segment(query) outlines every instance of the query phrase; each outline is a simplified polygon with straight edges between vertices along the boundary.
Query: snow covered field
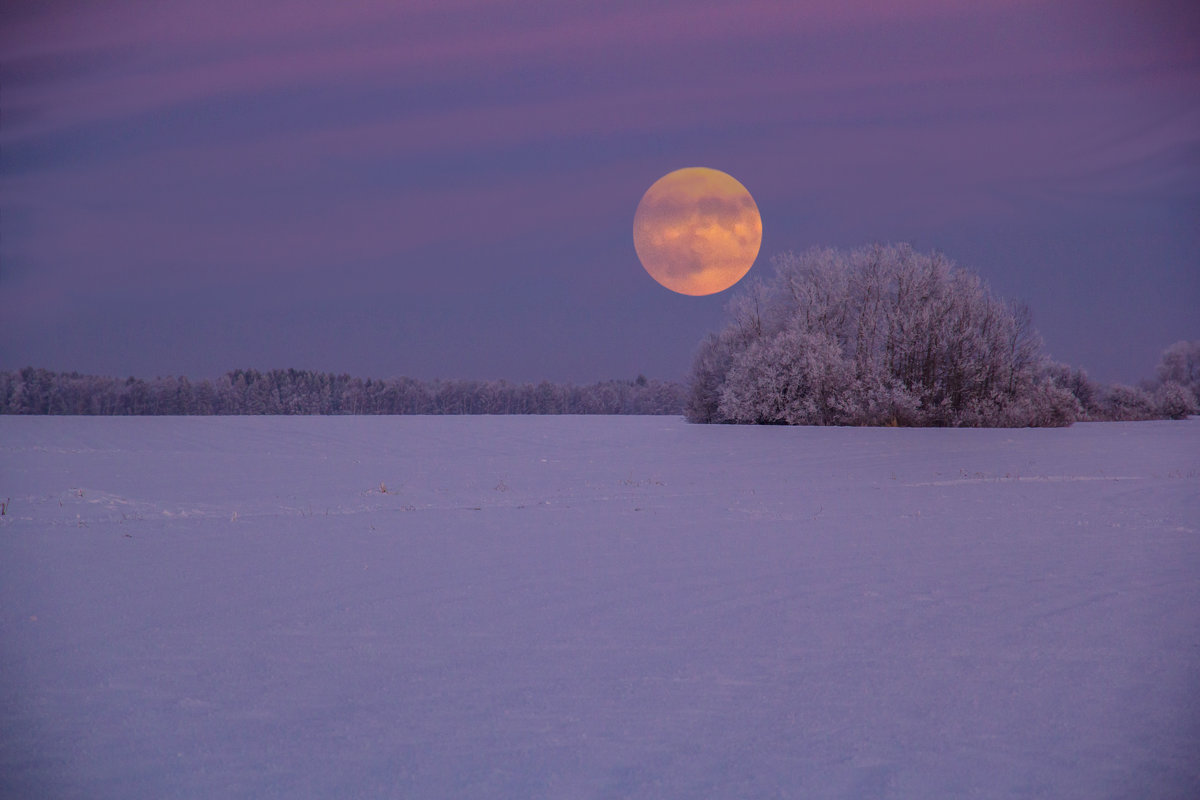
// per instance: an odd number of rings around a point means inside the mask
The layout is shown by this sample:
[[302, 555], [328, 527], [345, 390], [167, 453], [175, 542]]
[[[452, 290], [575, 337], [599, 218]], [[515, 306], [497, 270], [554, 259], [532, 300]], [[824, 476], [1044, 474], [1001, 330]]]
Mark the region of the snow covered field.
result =
[[1200, 798], [1200, 421], [1107, 423], [1041, 430], [926, 430], [696, 426], [663, 417], [0, 418], [0, 501], [11, 498], [0, 524], [0, 797], [59, 798], [1126, 798]]

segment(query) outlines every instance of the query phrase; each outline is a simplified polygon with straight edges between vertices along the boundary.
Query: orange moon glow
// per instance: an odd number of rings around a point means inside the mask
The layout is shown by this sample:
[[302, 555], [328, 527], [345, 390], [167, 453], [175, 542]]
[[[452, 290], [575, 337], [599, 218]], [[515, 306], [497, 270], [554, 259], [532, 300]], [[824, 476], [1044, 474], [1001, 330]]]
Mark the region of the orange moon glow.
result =
[[658, 283], [677, 293], [694, 296], [714, 294], [733, 286], [750, 270], [758, 254], [762, 236], [761, 217], [752, 196], [741, 183], [726, 173], [706, 167], [691, 167], [674, 171], [657, 180], [645, 193], [636, 210], [633, 231], [635, 249], [644, 268]]

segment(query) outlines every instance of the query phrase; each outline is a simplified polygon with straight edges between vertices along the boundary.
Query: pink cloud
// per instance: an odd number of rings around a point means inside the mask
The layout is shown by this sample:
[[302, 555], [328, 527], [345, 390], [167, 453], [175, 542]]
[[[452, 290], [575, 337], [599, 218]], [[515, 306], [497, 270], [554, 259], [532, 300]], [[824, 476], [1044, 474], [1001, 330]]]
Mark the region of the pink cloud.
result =
[[[426, 19], [433, 8], [445, 14], [445, 4], [357, 2], [331, 8], [300, 6], [290, 3], [199, 3], [180, 6], [129, 2], [114, 6], [82, 6], [70, 15], [43, 20], [12, 36], [12, 56], [93, 48], [128, 47], [133, 56], [145, 47], [180, 56], [100, 78], [12, 91], [13, 102], [34, 102], [42, 106], [42, 130], [68, 123], [117, 117], [188, 100], [302, 84], [323, 85], [358, 80], [402, 85], [428, 81], [431, 76], [488, 74], [516, 64], [596, 59], [605, 64], [614, 51], [668, 54], [684, 47], [683, 59], [702, 51], [706, 43], [773, 37], [787, 30], [802, 38], [844, 29], [960, 15], [961, 5], [951, 0], [914, 2], [801, 4], [768, 2], [732, 3], [712, 6], [587, 12], [581, 16], [554, 16], [542, 24], [527, 13], [507, 23], [494, 4], [461, 2], [456, 8], [461, 21], [484, 9], [498, 23], [486, 26], [457, 22], [439, 29]], [[937, 58], [909, 74], [909, 80], [933, 79], [983, 70], [1018, 75], [1072, 67], [1027, 53], [1023, 59], [1004, 64], [957, 64], [953, 70], [935, 66]], [[825, 77], [827, 87], [895, 76], [892, 69], [868, 71], [848, 60]], [[971, 14], [987, 16], [1010, 9], [1037, 5], [1029, 0], [997, 0], [972, 5]], [[1146, 50], [1117, 56], [1140, 64], [1162, 51]], [[1094, 67], [1097, 58], [1083, 55], [1076, 69]], [[219, 60], [208, 52], [212, 46], [227, 51]], [[511, 4], [514, 14], [529, 4]]]

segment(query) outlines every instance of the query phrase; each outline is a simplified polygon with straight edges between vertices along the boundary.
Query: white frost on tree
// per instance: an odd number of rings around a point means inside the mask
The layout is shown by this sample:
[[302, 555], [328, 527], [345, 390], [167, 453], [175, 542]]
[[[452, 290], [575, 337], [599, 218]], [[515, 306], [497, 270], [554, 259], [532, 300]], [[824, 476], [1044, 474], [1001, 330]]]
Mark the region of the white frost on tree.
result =
[[703, 343], [694, 364], [687, 413], [692, 421], [806, 424], [990, 425], [1068, 425], [1082, 413], [1071, 387], [1044, 370], [1040, 339], [1033, 330], [1027, 312], [996, 299], [977, 276], [954, 265], [941, 254], [917, 254], [908, 245], [867, 247], [849, 252], [821, 248], [801, 254], [786, 253], [774, 259], [776, 274], [768, 282], [753, 282], [729, 303], [729, 325]]

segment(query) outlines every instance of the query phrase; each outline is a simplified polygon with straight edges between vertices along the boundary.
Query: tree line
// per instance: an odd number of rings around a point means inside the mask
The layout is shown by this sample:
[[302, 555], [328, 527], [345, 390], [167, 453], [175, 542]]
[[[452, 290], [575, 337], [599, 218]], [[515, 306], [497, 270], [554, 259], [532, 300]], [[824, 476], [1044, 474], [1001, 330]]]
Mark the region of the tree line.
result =
[[1196, 394], [1200, 389], [1200, 342], [1181, 342], [1167, 349], [1155, 380], [1142, 387], [1097, 385], [1083, 371], [1049, 361], [1027, 310], [996, 298], [977, 275], [958, 267], [939, 253], [921, 254], [906, 245], [876, 246], [849, 251], [816, 249], [800, 254], [786, 253], [774, 258], [775, 274], [767, 280], [752, 281], [730, 302], [726, 327], [704, 340], [693, 363], [686, 406], [688, 420], [705, 423], [1018, 427], [1071, 425], [1074, 421], [1178, 418], [1196, 412]]
[[1176, 419], [1200, 412], [1200, 341], [1180, 341], [1165, 350], [1153, 378], [1137, 386], [1099, 384], [1081, 370], [1048, 359], [1027, 310], [996, 298], [978, 276], [938, 254], [920, 254], [907, 245], [876, 246], [849, 251], [819, 249], [776, 256], [772, 278], [751, 281], [729, 302], [727, 325], [701, 342], [686, 385], [658, 380], [607, 381], [586, 385], [467, 380], [363, 379], [348, 375], [298, 370], [234, 370], [215, 380], [115, 378], [30, 368], [0, 374], [0, 413], [79, 415], [593, 414], [682, 414], [696, 423], [1021, 427], [1069, 425], [1076, 421]]
[[291, 369], [261, 372], [251, 369], [234, 370], [214, 380], [191, 381], [186, 377], [120, 378], [57, 372], [29, 367], [16, 371], [0, 372], [0, 413], [55, 415], [255, 415], [514, 414], [681, 414], [685, 389], [681, 384], [639, 377], [635, 380], [610, 380], [587, 385], [468, 380], [364, 379], [343, 374]]

